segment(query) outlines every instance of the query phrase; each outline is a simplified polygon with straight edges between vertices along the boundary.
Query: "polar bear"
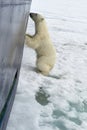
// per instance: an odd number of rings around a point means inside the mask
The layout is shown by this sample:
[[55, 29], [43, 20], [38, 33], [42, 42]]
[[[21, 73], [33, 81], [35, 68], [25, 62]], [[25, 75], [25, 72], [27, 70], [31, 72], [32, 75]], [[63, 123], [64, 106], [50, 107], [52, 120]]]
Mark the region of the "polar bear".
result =
[[28, 34], [26, 34], [26, 42], [27, 46], [31, 47], [31, 48], [35, 49], [37, 56], [36, 65], [38, 70], [44, 75], [48, 75], [50, 71], [53, 67], [55, 63], [56, 59], [56, 50], [52, 43], [51, 38], [50, 38], [46, 24], [46, 22], [42, 15], [35, 13], [30, 13], [30, 17], [31, 17], [35, 24], [35, 34], [32, 36]]

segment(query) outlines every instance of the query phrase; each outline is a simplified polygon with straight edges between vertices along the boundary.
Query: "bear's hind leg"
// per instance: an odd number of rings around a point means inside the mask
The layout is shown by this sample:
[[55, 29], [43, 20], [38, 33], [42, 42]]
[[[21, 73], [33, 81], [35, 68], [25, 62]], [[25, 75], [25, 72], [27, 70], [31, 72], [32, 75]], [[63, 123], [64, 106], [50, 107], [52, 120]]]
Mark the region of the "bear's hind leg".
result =
[[38, 66], [37, 66], [40, 71], [40, 73], [41, 73], [46, 76], [49, 74], [50, 69], [48, 65], [47, 64], [43, 64], [45, 65], [38, 64]]
[[49, 74], [51, 68], [48, 64], [41, 62], [37, 62], [37, 67], [40, 72], [44, 75], [45, 75], [45, 76]]

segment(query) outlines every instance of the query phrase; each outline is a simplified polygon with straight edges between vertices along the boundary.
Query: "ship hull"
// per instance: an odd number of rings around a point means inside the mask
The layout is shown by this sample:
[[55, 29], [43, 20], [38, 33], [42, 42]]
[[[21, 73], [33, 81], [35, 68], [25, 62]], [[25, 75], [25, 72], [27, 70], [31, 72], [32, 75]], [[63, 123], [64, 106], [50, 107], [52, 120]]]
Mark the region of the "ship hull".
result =
[[31, 2], [31, 0], [1, 0], [0, 3], [0, 130], [5, 130], [6, 128], [9, 117], [14, 99], [17, 87], [17, 86], [19, 75], [21, 64], [22, 57], [23, 53], [24, 42], [25, 34], [28, 18]]

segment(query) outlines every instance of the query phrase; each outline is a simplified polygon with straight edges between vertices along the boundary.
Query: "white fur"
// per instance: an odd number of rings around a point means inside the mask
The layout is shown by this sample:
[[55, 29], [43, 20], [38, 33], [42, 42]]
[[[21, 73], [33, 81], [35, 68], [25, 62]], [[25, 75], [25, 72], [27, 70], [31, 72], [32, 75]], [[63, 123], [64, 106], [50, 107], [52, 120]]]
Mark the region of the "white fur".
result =
[[40, 14], [31, 13], [31, 15], [30, 15], [33, 20], [34, 20], [35, 24], [35, 35], [31, 36], [27, 34], [26, 35], [26, 44], [30, 47], [34, 49], [35, 49], [35, 50], [37, 54], [37, 58], [36, 65], [39, 71], [44, 75], [48, 75], [50, 71], [53, 67], [55, 63], [56, 57], [56, 51], [53, 45], [49, 35], [45, 20]]

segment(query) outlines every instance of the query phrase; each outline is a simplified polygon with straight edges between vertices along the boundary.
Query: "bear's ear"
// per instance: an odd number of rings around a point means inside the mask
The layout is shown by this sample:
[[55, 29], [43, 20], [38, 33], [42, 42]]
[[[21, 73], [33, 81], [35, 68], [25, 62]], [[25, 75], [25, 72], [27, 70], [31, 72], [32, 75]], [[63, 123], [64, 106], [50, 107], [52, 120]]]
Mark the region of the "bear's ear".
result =
[[45, 19], [43, 18], [42, 17], [40, 21], [43, 21]]

